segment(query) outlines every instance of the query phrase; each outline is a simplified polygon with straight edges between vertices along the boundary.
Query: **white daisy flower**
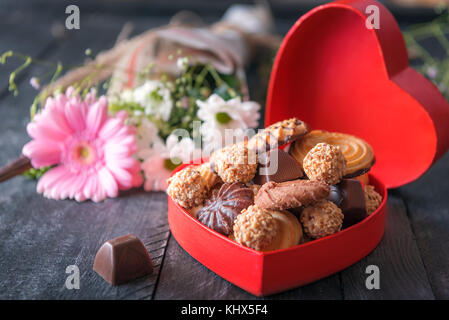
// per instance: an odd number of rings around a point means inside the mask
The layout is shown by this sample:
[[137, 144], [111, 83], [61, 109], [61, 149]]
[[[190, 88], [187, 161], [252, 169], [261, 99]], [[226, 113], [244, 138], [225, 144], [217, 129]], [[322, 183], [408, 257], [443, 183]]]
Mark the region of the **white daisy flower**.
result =
[[225, 129], [235, 129], [234, 136], [237, 137], [243, 135], [246, 129], [258, 127], [260, 105], [258, 103], [251, 101], [242, 102], [239, 97], [226, 101], [217, 94], [213, 94], [205, 101], [197, 100], [197, 104], [199, 108], [197, 115], [203, 122], [201, 129], [204, 145], [204, 149], [210, 152], [217, 148], [223, 147], [225, 142]]
[[134, 101], [142, 106], [145, 110], [145, 114], [150, 115], [162, 120], [166, 121], [169, 119], [173, 104], [170, 90], [162, 82], [153, 80], [146, 81], [142, 86], [135, 88], [133, 94]]

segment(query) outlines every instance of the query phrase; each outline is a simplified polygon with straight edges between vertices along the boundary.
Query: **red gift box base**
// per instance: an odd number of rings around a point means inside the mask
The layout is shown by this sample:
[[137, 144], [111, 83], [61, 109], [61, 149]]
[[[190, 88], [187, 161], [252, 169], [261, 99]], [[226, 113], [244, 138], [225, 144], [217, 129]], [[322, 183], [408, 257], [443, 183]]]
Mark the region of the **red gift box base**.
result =
[[243, 246], [218, 233], [207, 227], [194, 218], [170, 198], [168, 202], [168, 220], [172, 234], [177, 241], [191, 256], [218, 275], [239, 287], [257, 296], [268, 295], [303, 285], [325, 277], [337, 272], [349, 266], [363, 258], [377, 246], [383, 235], [387, 194], [385, 186], [373, 176], [370, 176], [370, 182], [383, 197], [382, 203], [377, 210], [361, 222], [333, 235], [285, 249], [268, 252], [259, 252]]

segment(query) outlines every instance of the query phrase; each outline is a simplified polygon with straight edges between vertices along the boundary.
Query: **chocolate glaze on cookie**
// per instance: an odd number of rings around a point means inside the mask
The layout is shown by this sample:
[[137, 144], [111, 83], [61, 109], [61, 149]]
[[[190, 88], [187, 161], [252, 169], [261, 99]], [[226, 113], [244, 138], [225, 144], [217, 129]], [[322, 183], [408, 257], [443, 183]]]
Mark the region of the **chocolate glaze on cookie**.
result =
[[208, 227], [222, 234], [227, 235], [233, 232], [233, 226], [235, 218], [245, 209], [254, 203], [254, 192], [243, 183], [233, 183], [231, 184], [224, 184], [218, 189], [213, 190], [211, 198], [205, 201], [204, 206], [198, 211], [197, 216], [199, 221]]

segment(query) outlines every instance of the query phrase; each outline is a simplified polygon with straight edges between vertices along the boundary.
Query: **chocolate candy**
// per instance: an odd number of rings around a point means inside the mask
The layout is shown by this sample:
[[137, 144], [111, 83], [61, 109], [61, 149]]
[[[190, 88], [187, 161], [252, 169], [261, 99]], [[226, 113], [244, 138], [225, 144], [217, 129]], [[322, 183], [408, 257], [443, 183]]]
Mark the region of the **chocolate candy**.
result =
[[359, 222], [364, 219], [367, 215], [365, 205], [365, 198], [364, 191], [362, 185], [359, 180], [351, 179], [343, 179], [339, 184], [331, 186], [331, 191], [328, 199], [337, 205], [342, 211], [344, 215], [343, 228], [346, 228], [354, 224]]
[[253, 190], [247, 187], [244, 183], [236, 182], [238, 183], [227, 184], [223, 184], [219, 190], [214, 190], [210, 199], [206, 200], [203, 207], [198, 211], [197, 216], [199, 221], [208, 227], [222, 234], [227, 235], [233, 232], [233, 226], [235, 218], [240, 214], [242, 210], [247, 208], [254, 203], [254, 195]]
[[342, 192], [341, 192], [339, 187], [335, 185], [330, 185], [330, 193], [328, 199], [329, 200], [339, 207], [341, 205], [343, 198]]
[[300, 164], [292, 157], [286, 152], [278, 149], [277, 149], [269, 151], [263, 155], [259, 156], [259, 166], [256, 175], [254, 179], [254, 183], [262, 185], [267, 182], [272, 181], [277, 182], [281, 182], [293, 180], [303, 177], [303, 172]]
[[94, 262], [93, 270], [95, 271], [108, 282], [113, 285], [121, 284], [140, 277], [151, 274], [153, 271], [153, 266], [149, 254], [141, 240], [134, 235], [130, 234], [106, 241], [97, 253]]

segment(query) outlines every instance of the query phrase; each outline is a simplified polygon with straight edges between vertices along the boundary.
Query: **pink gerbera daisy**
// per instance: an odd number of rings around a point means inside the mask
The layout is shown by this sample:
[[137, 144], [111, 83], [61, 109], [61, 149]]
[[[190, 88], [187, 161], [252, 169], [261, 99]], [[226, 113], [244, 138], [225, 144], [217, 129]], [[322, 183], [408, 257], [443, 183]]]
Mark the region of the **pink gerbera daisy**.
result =
[[116, 197], [119, 190], [140, 186], [143, 181], [140, 173], [141, 167], [139, 162], [133, 158], [137, 145], [135, 139], [135, 128], [124, 124], [127, 114], [124, 112], [117, 113], [113, 118], [108, 116], [108, 101], [103, 95], [97, 100], [95, 93], [89, 93], [84, 100], [74, 93], [73, 88], [68, 88], [65, 94], [61, 94], [54, 98], [48, 98], [44, 108], [27, 127], [27, 131], [33, 140], [26, 144], [23, 148], [23, 154], [31, 159], [33, 167], [38, 168], [48, 166], [55, 166], [42, 176], [37, 185], [37, 191], [46, 197], [56, 199], [72, 198], [81, 201], [90, 199], [96, 202], [101, 201], [108, 197]]

